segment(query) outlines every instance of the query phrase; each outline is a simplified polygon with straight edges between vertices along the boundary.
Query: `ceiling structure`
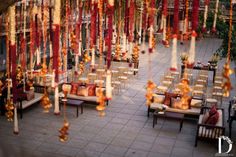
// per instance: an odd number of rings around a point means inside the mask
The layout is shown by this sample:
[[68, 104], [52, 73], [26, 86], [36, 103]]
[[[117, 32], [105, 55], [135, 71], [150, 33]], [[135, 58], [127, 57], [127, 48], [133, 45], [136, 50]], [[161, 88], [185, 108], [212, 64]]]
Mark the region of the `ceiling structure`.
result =
[[1, 14], [5, 11], [6, 11], [7, 8], [11, 5], [18, 1], [21, 1], [19, 0], [1, 0], [0, 7], [0, 14]]

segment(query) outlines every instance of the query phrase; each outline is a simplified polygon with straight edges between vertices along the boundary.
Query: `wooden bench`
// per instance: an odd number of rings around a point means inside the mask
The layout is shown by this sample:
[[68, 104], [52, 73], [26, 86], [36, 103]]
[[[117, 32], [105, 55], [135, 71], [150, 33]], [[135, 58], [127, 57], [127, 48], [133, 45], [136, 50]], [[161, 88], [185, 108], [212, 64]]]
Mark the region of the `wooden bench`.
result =
[[210, 108], [208, 107], [203, 107], [201, 110], [201, 115], [199, 116], [199, 120], [198, 122], [196, 135], [195, 140], [195, 148], [197, 145], [198, 140], [211, 141], [213, 141], [217, 143], [218, 138], [223, 135], [225, 134], [224, 119], [224, 109], [220, 108], [217, 108], [217, 110], [219, 113], [219, 119], [216, 125], [203, 124], [202, 121], [203, 117], [206, 112], [210, 110]]
[[43, 94], [39, 93], [34, 93], [34, 99], [30, 100], [31, 101], [23, 100], [23, 101], [19, 99], [18, 104], [17, 106], [20, 111], [20, 117], [22, 120], [23, 116], [23, 110], [34, 104], [35, 104], [41, 100], [43, 96]]

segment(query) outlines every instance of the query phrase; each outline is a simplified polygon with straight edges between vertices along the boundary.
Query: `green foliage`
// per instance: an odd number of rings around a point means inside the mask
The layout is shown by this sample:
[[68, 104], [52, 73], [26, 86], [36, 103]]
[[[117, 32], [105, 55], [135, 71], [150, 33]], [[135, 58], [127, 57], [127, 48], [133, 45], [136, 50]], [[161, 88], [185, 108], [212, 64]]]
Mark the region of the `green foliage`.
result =
[[[217, 34], [220, 39], [224, 39], [223, 40], [221, 47], [217, 50], [217, 52], [220, 56], [225, 57], [227, 56], [228, 48], [228, 41], [229, 25], [228, 21], [226, 21], [222, 18], [221, 14], [222, 16], [221, 10], [219, 10], [216, 25]], [[232, 35], [231, 52], [231, 59], [235, 61], [236, 61], [236, 25], [234, 24], [233, 23]], [[209, 11], [208, 13], [208, 17], [206, 25], [207, 29], [207, 30], [211, 30], [212, 28], [214, 17], [214, 11]], [[205, 13], [201, 13], [199, 17], [199, 27], [198, 31], [201, 32], [201, 30], [203, 23], [203, 14]], [[225, 5], [227, 5], [228, 1], [225, 1]], [[221, 0], [221, 2], [224, 2], [224, 0]], [[213, 6], [212, 6], [213, 8], [215, 7]]]

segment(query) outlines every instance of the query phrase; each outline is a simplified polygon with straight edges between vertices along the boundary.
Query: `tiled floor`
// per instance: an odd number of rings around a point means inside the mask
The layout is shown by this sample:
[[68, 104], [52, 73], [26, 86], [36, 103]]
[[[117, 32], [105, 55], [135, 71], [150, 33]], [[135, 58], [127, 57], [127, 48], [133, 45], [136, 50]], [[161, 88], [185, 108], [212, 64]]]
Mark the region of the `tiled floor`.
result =
[[[148, 59], [147, 54], [140, 54], [140, 69], [138, 77], [130, 80], [127, 89], [122, 91], [120, 95], [115, 96], [107, 108], [105, 117], [99, 117], [97, 112], [93, 106], [85, 106], [84, 114], [76, 118], [76, 111], [74, 107], [68, 106], [68, 119], [70, 123], [69, 140], [64, 143], [59, 142], [58, 137], [58, 130], [62, 125], [63, 120], [62, 116], [55, 116], [52, 112], [48, 114], [43, 113], [43, 110], [40, 105], [36, 105], [24, 112], [24, 118], [19, 120], [20, 134], [16, 136], [13, 133], [13, 123], [7, 122], [6, 117], [0, 116], [0, 157], [65, 157], [69, 156], [74, 157], [213, 157], [217, 151], [217, 143], [214, 144], [205, 142], [199, 142], [197, 147], [194, 147], [194, 143], [196, 131], [196, 121], [185, 121], [181, 132], [178, 131], [179, 127], [179, 122], [159, 119], [155, 128], [152, 128], [152, 115], [148, 118], [146, 114], [147, 108], [145, 105], [145, 87], [148, 77]], [[167, 49], [160, 45], [156, 49], [151, 58], [152, 64], [151, 74], [154, 81], [158, 82], [159, 78], [170, 65], [170, 60], [171, 48]], [[201, 60], [206, 62], [210, 57], [212, 53], [216, 51], [221, 42], [219, 39], [205, 39], [198, 42], [196, 49], [197, 53], [196, 60]], [[187, 51], [188, 47], [185, 45], [178, 45], [179, 52]], [[233, 134], [233, 139], [236, 143], [236, 126], [234, 125]], [[231, 153], [236, 155], [236, 145], [234, 145]], [[236, 83], [234, 75], [232, 75], [232, 81], [235, 86]], [[227, 99], [223, 105], [226, 109], [228, 105]], [[225, 122], [226, 130], [226, 136], [228, 133], [228, 126]], [[223, 60], [220, 64], [222, 67]], [[235, 94], [235, 90], [231, 92]]]

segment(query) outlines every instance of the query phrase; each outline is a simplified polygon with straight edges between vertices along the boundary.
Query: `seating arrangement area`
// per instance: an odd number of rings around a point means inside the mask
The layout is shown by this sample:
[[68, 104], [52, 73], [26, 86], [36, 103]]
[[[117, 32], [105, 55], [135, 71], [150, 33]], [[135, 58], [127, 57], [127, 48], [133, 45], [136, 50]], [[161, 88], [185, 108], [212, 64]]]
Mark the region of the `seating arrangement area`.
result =
[[1, 0], [0, 9], [0, 157], [224, 157], [236, 157], [236, 28], [236, 0], [225, 1], [219, 0], [214, 1], [204, 0], [93, 0]]

